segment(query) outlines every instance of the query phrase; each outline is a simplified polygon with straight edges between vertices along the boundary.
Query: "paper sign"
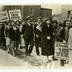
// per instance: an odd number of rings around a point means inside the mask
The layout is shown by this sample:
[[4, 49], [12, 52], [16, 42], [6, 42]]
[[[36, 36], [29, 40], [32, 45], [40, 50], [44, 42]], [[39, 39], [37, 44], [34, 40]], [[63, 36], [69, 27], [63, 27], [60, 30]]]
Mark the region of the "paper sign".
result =
[[0, 22], [8, 21], [9, 19], [9, 17], [7, 11], [3, 11], [5, 12], [0, 12]]
[[21, 12], [20, 10], [10, 10], [9, 12], [10, 20], [21, 20], [22, 19]]
[[37, 26], [36, 29], [39, 29], [37, 30], [41, 31], [41, 27], [39, 26]]
[[59, 42], [55, 42], [55, 57], [61, 59], [68, 59], [69, 55], [68, 57], [69, 54], [67, 53], [69, 52], [68, 45], [67, 43]]

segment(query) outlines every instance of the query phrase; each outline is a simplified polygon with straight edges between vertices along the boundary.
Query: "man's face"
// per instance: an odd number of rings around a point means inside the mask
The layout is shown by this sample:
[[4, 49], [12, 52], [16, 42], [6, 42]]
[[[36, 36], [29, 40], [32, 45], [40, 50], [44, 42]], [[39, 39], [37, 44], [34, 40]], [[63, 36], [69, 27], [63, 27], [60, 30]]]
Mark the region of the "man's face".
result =
[[54, 26], [56, 26], [56, 23], [53, 23]]
[[27, 23], [31, 23], [31, 20], [27, 20]]
[[49, 20], [47, 20], [47, 25], [50, 25], [51, 21]]

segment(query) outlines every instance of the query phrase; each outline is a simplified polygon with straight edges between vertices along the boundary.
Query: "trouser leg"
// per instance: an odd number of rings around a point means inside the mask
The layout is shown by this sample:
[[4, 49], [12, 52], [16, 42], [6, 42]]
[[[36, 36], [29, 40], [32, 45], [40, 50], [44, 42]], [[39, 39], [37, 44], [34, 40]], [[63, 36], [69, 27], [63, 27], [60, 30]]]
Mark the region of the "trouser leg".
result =
[[34, 44], [33, 41], [30, 43], [30, 45], [28, 53], [31, 54], [33, 49]]
[[15, 46], [15, 42], [13, 41], [10, 42], [9, 50], [12, 55], [15, 56], [15, 48], [14, 50]]
[[29, 46], [28, 42], [25, 41], [25, 54], [28, 55], [28, 44]]
[[16, 50], [18, 50], [19, 46], [19, 42], [17, 40], [15, 43], [16, 46]]
[[39, 44], [36, 43], [36, 54], [39, 55], [40, 54], [39, 49]]

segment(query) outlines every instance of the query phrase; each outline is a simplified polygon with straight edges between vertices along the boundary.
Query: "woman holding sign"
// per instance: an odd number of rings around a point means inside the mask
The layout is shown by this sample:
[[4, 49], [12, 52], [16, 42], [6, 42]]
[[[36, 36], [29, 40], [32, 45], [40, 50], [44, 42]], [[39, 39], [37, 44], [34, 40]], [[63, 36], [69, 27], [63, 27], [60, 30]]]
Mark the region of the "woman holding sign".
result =
[[41, 48], [42, 54], [43, 56], [47, 56], [47, 62], [51, 61], [50, 59], [49, 61], [49, 56], [51, 56], [51, 58], [54, 54], [54, 43], [53, 45], [54, 41], [53, 42], [54, 38], [53, 40], [54, 36], [54, 30], [51, 23], [51, 20], [47, 19], [46, 22], [43, 23], [42, 28], [42, 50]]
[[70, 24], [69, 36], [68, 42], [69, 54], [69, 61], [71, 65], [72, 62], [72, 25]]
[[12, 20], [11, 25], [12, 25], [10, 29], [9, 30], [9, 38], [11, 39], [9, 49], [11, 52], [10, 53], [15, 56], [17, 55], [18, 47], [19, 47], [20, 37], [20, 32], [16, 26], [15, 22], [13, 21]]
[[[60, 30], [59, 37], [58, 35], [58, 40], [59, 42], [68, 43], [69, 34], [69, 30], [70, 26], [68, 25], [70, 25], [70, 21], [69, 20], [65, 20], [63, 24], [63, 26]], [[68, 60], [61, 59], [61, 66], [64, 66], [64, 64], [68, 63]], [[68, 54], [68, 51], [65, 51], [66, 54]]]

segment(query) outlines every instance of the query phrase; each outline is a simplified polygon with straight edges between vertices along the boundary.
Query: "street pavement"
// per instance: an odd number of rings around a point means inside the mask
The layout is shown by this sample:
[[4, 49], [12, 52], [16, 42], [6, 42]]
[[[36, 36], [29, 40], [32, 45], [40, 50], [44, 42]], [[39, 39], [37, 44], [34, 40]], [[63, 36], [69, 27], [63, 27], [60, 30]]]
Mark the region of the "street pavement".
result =
[[[41, 56], [37, 56], [35, 51], [35, 47], [34, 46], [31, 56], [26, 56], [23, 54], [15, 57], [10, 54], [9, 54], [5, 51], [0, 49], [0, 68], [3, 68], [1, 67], [6, 68], [19, 68], [17, 69], [21, 68], [30, 69], [35, 69], [33, 68], [37, 69], [35, 68], [40, 69], [44, 69], [42, 68], [47, 69], [59, 69], [57, 68], [61, 69], [66, 68], [64, 69], [71, 68], [72, 68], [72, 64], [70, 62], [67, 64], [64, 65], [66, 66], [60, 66], [60, 61], [58, 60], [59, 61], [54, 61], [47, 63], [42, 63], [42, 56], [40, 55]], [[25, 49], [21, 50], [24, 51], [24, 50]]]

